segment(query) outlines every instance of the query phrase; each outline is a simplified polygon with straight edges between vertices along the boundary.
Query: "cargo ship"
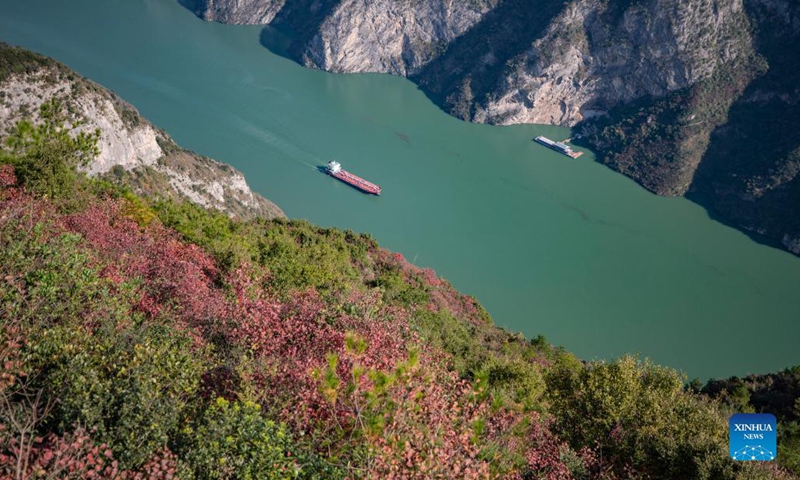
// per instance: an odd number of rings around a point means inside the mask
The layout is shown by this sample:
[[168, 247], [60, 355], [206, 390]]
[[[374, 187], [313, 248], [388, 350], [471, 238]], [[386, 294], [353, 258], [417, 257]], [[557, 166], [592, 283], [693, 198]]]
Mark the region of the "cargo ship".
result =
[[576, 152], [572, 150], [569, 146], [562, 142], [555, 142], [545, 137], [541, 136], [537, 136], [535, 139], [536, 142], [541, 144], [558, 152], [568, 156], [572, 158], [577, 158], [581, 156], [584, 152]]
[[340, 163], [335, 161], [331, 161], [326, 164], [325, 172], [330, 175], [366, 193], [376, 195], [380, 195], [382, 191], [380, 187], [357, 176], [342, 169]]

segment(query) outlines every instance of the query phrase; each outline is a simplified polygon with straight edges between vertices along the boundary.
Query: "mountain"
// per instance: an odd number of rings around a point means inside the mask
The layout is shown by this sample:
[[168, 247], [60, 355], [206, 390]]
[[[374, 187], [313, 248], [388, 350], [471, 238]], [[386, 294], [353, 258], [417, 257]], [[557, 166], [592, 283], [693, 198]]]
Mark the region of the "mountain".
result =
[[41, 106], [55, 103], [67, 118], [68, 123], [81, 132], [99, 131], [98, 154], [83, 170], [90, 175], [103, 177], [130, 186], [136, 193], [185, 200], [243, 218], [263, 217], [270, 218], [285, 216], [279, 207], [250, 189], [241, 173], [227, 165], [179, 147], [166, 132], [154, 126], [140, 115], [136, 109], [112, 92], [83, 77], [56, 61], [0, 42], [0, 137], [6, 136], [20, 120], [28, 119], [36, 123], [41, 122]]
[[336, 72], [380, 72], [407, 76], [417, 83], [448, 112], [464, 120], [497, 124], [542, 123], [575, 127], [580, 142], [596, 150], [601, 161], [659, 195], [687, 195], [710, 210], [713, 215], [740, 228], [765, 236], [800, 255], [800, 139], [794, 107], [799, 98], [796, 68], [791, 65], [800, 39], [800, 5], [790, 0], [700, 0], [680, 3], [663, 0], [542, 0], [534, 3], [518, 0], [182, 0], [184, 4], [204, 19], [237, 24], [272, 24], [292, 32], [293, 41], [289, 51], [303, 65]]
[[[0, 478], [223, 479], [466, 478], [545, 479], [789, 479], [799, 471], [798, 368], [776, 374], [687, 385], [681, 373], [629, 355], [612, 361], [583, 362], [539, 336], [530, 340], [497, 327], [476, 299], [459, 293], [446, 280], [382, 248], [370, 236], [257, 213], [240, 198], [215, 204], [188, 201], [172, 183], [178, 163], [158, 159], [179, 153], [189, 163], [200, 158], [180, 149], [111, 93], [43, 57], [18, 49], [3, 47], [3, 106], [20, 120], [5, 123], [0, 152]], [[779, 416], [781, 439], [778, 462], [734, 462], [727, 454], [727, 417], [742, 410], [768, 411]], [[229, 177], [237, 175], [214, 161], [204, 160]], [[155, 174], [137, 176], [142, 167], [153, 167]], [[168, 181], [141, 184], [157, 174]]]

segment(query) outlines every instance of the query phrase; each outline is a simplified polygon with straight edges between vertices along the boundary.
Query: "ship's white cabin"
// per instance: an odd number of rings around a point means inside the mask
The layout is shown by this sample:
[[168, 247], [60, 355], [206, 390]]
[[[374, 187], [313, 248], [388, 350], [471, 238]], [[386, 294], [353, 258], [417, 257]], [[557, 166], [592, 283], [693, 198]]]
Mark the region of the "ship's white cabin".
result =
[[327, 170], [331, 173], [336, 173], [340, 171], [341, 169], [341, 164], [335, 161], [331, 161], [327, 163]]

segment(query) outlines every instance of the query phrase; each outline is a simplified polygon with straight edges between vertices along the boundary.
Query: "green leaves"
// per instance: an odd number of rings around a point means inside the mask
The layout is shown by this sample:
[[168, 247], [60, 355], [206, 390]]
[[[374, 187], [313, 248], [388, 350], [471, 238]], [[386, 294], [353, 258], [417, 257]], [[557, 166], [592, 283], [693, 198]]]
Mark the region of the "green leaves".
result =
[[617, 465], [630, 462], [634, 468], [640, 469], [657, 478], [682, 478], [686, 479], [725, 478], [733, 467], [726, 457], [726, 421], [711, 403], [683, 391], [683, 378], [674, 370], [626, 356], [609, 363], [596, 362], [583, 366], [564, 366], [554, 369], [547, 377], [551, 410], [557, 421], [562, 434], [576, 450], [586, 446], [598, 446], [604, 455], [609, 455]]
[[281, 220], [266, 221], [261, 219], [245, 222], [235, 221], [220, 213], [209, 212], [196, 205], [160, 200], [153, 205], [154, 210], [163, 223], [181, 233], [187, 241], [198, 244], [211, 252], [224, 269], [238, 268], [243, 262], [258, 266], [269, 274], [269, 286], [272, 291], [282, 294], [312, 287], [323, 293], [343, 291], [358, 287], [362, 283], [358, 267], [360, 263], [366, 262], [366, 250], [373, 242], [366, 236], [312, 226], [308, 222], [296, 220], [289, 221]]
[[32, 334], [28, 364], [49, 374], [42, 379], [44, 389], [62, 398], [56, 413], [63, 429], [77, 423], [97, 428], [96, 438], [112, 445], [116, 457], [127, 467], [138, 466], [157, 453], [178, 430], [185, 411], [195, 396], [201, 375], [206, 369], [203, 352], [192, 348], [190, 339], [170, 327], [156, 325], [122, 331], [111, 324], [94, 333], [80, 326], [64, 325]]
[[11, 162], [20, 181], [30, 191], [53, 198], [67, 198], [75, 192], [83, 175], [77, 172], [77, 167], [84, 167], [99, 154], [97, 143], [99, 137], [99, 129], [93, 132], [75, 131], [76, 124], [69, 128], [65, 126], [65, 118], [62, 112], [60, 103], [53, 99], [41, 106], [42, 123], [35, 126], [30, 121], [20, 121], [11, 131], [5, 142], [10, 149], [13, 156], [7, 157], [4, 161]]
[[219, 397], [205, 411], [194, 428], [187, 430], [188, 442], [184, 445], [187, 462], [192, 467], [197, 478], [210, 479], [286, 479], [303, 477], [303, 465], [306, 460], [301, 456], [285, 427], [262, 417], [259, 406], [251, 402], [231, 402]]

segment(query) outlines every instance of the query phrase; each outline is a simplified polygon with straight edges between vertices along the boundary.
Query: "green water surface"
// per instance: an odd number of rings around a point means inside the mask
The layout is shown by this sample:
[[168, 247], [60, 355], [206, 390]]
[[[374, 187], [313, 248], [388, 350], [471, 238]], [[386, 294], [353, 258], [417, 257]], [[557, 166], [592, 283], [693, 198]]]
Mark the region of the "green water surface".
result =
[[[0, 39], [56, 58], [84, 75], [116, 91], [183, 146], [228, 163], [243, 171], [252, 187], [281, 206], [291, 218], [305, 218], [317, 224], [370, 232], [387, 248], [401, 252], [417, 265], [432, 267], [461, 290], [478, 297], [498, 324], [531, 336], [539, 334], [587, 359], [608, 358], [632, 351], [700, 377], [765, 372], [800, 363], [800, 258], [754, 242], [744, 234], [710, 219], [704, 209], [684, 199], [655, 197], [624, 177], [594, 162], [590, 152], [576, 162], [531, 142], [539, 133], [558, 140], [569, 137], [569, 129], [547, 126], [496, 127], [463, 123], [440, 111], [411, 81], [379, 74], [337, 75], [304, 68], [261, 47], [262, 28], [204, 23], [173, 0], [0, 0]], [[382, 186], [383, 196], [370, 197], [318, 172], [315, 167], [335, 157], [347, 169]], [[279, 43], [277, 35], [267, 31], [264, 36]]]

